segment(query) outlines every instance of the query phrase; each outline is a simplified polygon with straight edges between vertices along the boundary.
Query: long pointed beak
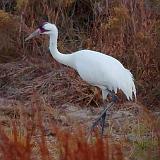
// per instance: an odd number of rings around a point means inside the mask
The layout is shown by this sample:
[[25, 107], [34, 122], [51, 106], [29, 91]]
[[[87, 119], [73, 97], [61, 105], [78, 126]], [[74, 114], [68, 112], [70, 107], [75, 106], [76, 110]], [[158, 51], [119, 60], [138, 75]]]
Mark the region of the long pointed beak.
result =
[[27, 41], [32, 38], [36, 36], [40, 35], [40, 33], [41, 33], [39, 28], [37, 29], [31, 34], [26, 38], [25, 37], [25, 41]]

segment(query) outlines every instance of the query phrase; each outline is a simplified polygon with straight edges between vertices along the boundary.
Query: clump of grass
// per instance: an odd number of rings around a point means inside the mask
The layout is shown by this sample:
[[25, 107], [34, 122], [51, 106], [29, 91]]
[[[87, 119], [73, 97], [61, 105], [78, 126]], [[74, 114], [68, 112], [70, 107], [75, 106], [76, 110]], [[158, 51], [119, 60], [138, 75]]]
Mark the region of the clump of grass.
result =
[[18, 44], [17, 40], [18, 41], [17, 35], [18, 33], [18, 20], [12, 15], [2, 10], [0, 10], [0, 33], [1, 37], [0, 42], [0, 53], [1, 51], [0, 58], [0, 62], [6, 63], [4, 62], [12, 61], [16, 58], [18, 57], [17, 50]]
[[13, 122], [12, 124], [12, 129], [10, 134], [9, 134], [6, 132], [5, 131], [1, 125], [0, 132], [0, 144], [1, 152], [0, 150], [1, 158], [1, 159], [6, 160], [22, 159], [27, 160], [31, 158], [31, 154], [33, 146], [31, 139], [32, 138], [33, 130], [27, 130], [26, 134], [24, 135], [23, 136], [20, 130], [19, 131], [17, 127]]
[[86, 160], [84, 159], [93, 160], [100, 160], [98, 159], [104, 160], [108, 160], [112, 159], [119, 160], [125, 159], [123, 157], [122, 148], [120, 144], [116, 143], [111, 143], [109, 139], [110, 138], [107, 138], [103, 139], [97, 136], [89, 143], [86, 139], [86, 137], [84, 133], [81, 129], [78, 129], [77, 133], [71, 134], [71, 133], [66, 131], [62, 131], [58, 129], [55, 129], [56, 131], [59, 144], [60, 154], [60, 159], [73, 160], [77, 159], [78, 160]]

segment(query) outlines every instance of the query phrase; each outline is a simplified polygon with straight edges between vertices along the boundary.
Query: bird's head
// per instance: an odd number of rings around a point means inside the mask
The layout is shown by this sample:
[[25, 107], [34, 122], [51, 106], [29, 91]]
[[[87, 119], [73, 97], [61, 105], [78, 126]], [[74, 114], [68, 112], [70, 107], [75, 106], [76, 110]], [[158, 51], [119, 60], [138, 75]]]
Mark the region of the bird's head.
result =
[[33, 33], [28, 36], [25, 40], [26, 41], [38, 35], [42, 34], [53, 35], [57, 37], [58, 35], [58, 30], [55, 24], [53, 24], [46, 22], [44, 22], [40, 25], [39, 26]]

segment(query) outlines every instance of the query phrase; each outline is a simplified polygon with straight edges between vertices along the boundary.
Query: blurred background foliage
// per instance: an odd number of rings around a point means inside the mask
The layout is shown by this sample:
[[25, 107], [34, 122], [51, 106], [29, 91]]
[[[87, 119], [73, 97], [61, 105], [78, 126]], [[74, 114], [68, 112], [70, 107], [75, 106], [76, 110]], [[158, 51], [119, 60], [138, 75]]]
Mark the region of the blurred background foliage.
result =
[[75, 51], [83, 48], [95, 50], [108, 54], [118, 59], [128, 68], [133, 72], [138, 90], [138, 94], [145, 104], [153, 104], [157, 107], [159, 105], [160, 93], [160, 0], [140, 0], [142, 1], [134, 0], [40, 0], [1, 0], [0, 5], [0, 62], [4, 63], [16, 60], [23, 57], [27, 57], [31, 56], [36, 58], [44, 56], [48, 59], [52, 58], [47, 54], [47, 40], [45, 39], [39, 38], [30, 43], [24, 44], [24, 38], [39, 25], [40, 22], [44, 19], [57, 25], [59, 29], [59, 40], [58, 45], [60, 51], [66, 53]]

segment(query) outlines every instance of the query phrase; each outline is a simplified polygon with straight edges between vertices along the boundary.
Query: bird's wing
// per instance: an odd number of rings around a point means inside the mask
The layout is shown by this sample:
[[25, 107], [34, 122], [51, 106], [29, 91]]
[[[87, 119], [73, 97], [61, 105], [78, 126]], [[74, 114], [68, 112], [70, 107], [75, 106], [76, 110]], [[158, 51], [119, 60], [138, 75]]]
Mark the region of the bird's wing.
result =
[[97, 86], [101, 87], [105, 87], [110, 90], [116, 92], [117, 92], [117, 89], [121, 89], [124, 93], [126, 95], [127, 99], [132, 99], [132, 93], [133, 91], [136, 96], [134, 81], [133, 83], [133, 77], [130, 71], [124, 68], [122, 64], [119, 61], [112, 57], [102, 54], [98, 52], [91, 51], [91, 52], [87, 50], [84, 54], [83, 52], [85, 51], [77, 53], [76, 64], [76, 68], [78, 72], [82, 79], [91, 84]]

